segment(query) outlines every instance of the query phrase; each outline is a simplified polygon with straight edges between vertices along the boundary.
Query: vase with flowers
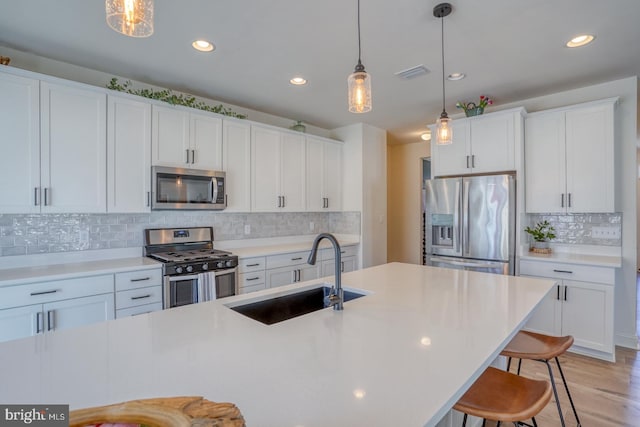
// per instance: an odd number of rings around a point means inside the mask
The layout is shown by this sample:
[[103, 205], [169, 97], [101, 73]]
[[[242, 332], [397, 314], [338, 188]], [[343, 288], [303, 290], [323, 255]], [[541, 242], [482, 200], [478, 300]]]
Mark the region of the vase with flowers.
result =
[[492, 105], [494, 101], [487, 96], [481, 95], [479, 99], [479, 103], [477, 104], [473, 102], [466, 103], [460, 102], [456, 102], [456, 107], [464, 110], [466, 116], [469, 117], [483, 114], [484, 108], [488, 105]]

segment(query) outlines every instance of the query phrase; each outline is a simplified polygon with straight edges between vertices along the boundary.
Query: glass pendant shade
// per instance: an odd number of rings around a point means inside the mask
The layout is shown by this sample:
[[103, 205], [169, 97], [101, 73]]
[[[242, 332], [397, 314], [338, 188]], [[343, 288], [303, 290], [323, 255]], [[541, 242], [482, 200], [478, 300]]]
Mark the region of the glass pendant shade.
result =
[[452, 138], [453, 134], [451, 126], [451, 120], [445, 113], [439, 117], [437, 122], [436, 133], [436, 145], [448, 145], [452, 143]]
[[371, 96], [371, 76], [363, 70], [364, 71], [356, 71], [348, 76], [348, 91], [349, 111], [353, 113], [365, 113], [371, 111], [372, 107]]
[[153, 0], [105, 0], [107, 24], [115, 31], [131, 37], [148, 37], [152, 35], [154, 30], [153, 20], [154, 10], [154, 5]]

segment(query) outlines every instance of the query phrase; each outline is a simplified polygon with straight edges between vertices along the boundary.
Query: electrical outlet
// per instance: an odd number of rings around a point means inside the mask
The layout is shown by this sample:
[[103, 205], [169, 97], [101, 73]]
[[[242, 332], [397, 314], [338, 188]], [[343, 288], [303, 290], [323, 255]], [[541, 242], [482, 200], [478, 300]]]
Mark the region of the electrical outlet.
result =
[[592, 228], [592, 238], [597, 239], [620, 239], [621, 236], [620, 231], [620, 227], [616, 226], [597, 226]]
[[314, 231], [315, 230], [315, 226], [314, 222], [309, 222], [309, 229], [310, 231]]
[[244, 233], [245, 235], [249, 235], [251, 232], [251, 228], [250, 224], [245, 224], [244, 227]]

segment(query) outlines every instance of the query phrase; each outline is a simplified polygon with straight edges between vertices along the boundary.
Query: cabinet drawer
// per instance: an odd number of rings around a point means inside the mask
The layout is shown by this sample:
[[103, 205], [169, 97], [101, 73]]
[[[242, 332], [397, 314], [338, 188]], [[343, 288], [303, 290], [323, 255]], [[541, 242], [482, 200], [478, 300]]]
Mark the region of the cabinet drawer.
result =
[[153, 286], [116, 292], [116, 310], [154, 303], [162, 303], [162, 286]]
[[296, 252], [284, 254], [269, 256], [266, 259], [266, 268], [269, 269], [290, 266], [302, 264], [306, 263], [310, 253], [310, 251], [299, 251], [301, 252]]
[[553, 278], [554, 279], [564, 279], [613, 285], [615, 282], [615, 268], [585, 265], [583, 265], [555, 262], [540, 262], [528, 260], [520, 260], [520, 275], [526, 275]]
[[146, 270], [134, 271], [115, 274], [115, 290], [120, 291], [133, 289], [157, 285], [162, 285], [162, 269], [151, 269]]
[[133, 316], [162, 310], [162, 302], [159, 303], [147, 304], [139, 306], [116, 310], [116, 318], [120, 318]]
[[43, 282], [0, 288], [0, 309], [63, 300], [107, 293], [113, 293], [114, 289], [114, 277], [112, 273], [107, 275], [93, 276], [62, 280]]
[[245, 273], [240, 273], [239, 275], [238, 284], [239, 288], [248, 287], [254, 286], [258, 284], [265, 284], [265, 271]]
[[[357, 245], [347, 246], [341, 247], [341, 258], [343, 258], [357, 255]], [[320, 260], [333, 260], [335, 257], [333, 248], [324, 248], [320, 250]]]
[[256, 257], [252, 258], [240, 259], [238, 269], [239, 273], [243, 273], [261, 270], [265, 270], [265, 257]]
[[266, 285], [263, 281], [263, 283], [253, 285], [244, 287], [239, 288], [239, 294], [244, 294], [261, 290], [266, 289]]

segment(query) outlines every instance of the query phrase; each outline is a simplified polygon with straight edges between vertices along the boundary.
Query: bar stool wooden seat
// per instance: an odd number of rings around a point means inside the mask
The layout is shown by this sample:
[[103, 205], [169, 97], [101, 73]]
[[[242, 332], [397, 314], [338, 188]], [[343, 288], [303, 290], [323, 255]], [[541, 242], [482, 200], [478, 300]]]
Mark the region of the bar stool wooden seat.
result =
[[535, 416], [549, 403], [551, 396], [551, 387], [548, 381], [540, 380], [533, 380], [491, 367], [489, 367], [482, 374], [459, 400], [453, 408], [464, 413], [463, 427], [465, 427], [468, 415], [480, 417], [486, 420], [498, 421], [498, 426], [503, 422], [513, 422], [516, 427], [524, 420], [532, 419], [533, 426], [537, 426]]
[[501, 355], [508, 357], [507, 371], [509, 371], [512, 358], [519, 358], [517, 373], [520, 374], [522, 360], [524, 359], [537, 361], [546, 363], [562, 427], [566, 427], [558, 395], [554, 377], [551, 365], [549, 361], [555, 359], [559, 371], [573, 411], [578, 427], [582, 426], [581, 425], [578, 415], [559, 361], [558, 356], [562, 355], [570, 348], [574, 341], [573, 336], [564, 336], [560, 337], [547, 335], [526, 331], [519, 331], [517, 334], [501, 353]]

